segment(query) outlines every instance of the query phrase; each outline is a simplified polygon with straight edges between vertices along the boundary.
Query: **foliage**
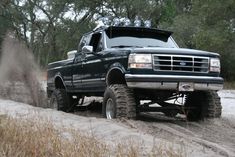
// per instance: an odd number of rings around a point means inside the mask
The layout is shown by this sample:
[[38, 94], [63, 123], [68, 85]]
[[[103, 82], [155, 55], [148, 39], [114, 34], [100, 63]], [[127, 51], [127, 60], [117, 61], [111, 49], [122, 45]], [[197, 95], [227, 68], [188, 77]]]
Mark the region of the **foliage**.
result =
[[91, 30], [95, 27], [95, 23], [100, 16], [123, 17], [127, 17], [133, 20], [137, 17], [141, 19], [151, 19], [154, 27], [171, 30], [174, 32], [174, 37], [181, 47], [200, 49], [220, 53], [222, 65], [222, 75], [228, 80], [235, 80], [235, 63], [235, 0], [229, 0], [224, 1], [220, 0], [183, 0], [179, 1], [175, 0], [104, 0], [82, 0], [78, 1], [74, 0], [59, 0], [55, 1], [43, 0], [2, 0], [0, 3], [0, 43], [6, 31], [10, 29], [31, 48], [39, 63], [44, 68], [49, 62], [65, 58], [67, 51], [77, 48], [80, 38], [83, 33]]
[[174, 18], [172, 24], [168, 23], [162, 23], [161, 27], [167, 28], [175, 32], [175, 36], [176, 40], [180, 46], [184, 47], [204, 50], [219, 53], [221, 56], [222, 69], [222, 73], [223, 77], [227, 80], [235, 80], [235, 71], [233, 70], [235, 67], [235, 31], [235, 1], [233, 0], [224, 1], [218, 0], [208, 0], [206, 1], [198, 0], [194, 1], [183, 7], [188, 8], [185, 12], [178, 12]]

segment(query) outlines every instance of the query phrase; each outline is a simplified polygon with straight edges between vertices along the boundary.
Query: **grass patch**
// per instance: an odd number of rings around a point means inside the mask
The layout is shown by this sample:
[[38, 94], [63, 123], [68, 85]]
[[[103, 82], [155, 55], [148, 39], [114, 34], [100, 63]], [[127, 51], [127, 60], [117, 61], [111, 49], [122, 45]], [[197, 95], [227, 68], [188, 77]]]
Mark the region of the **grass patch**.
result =
[[71, 129], [62, 128], [60, 129], [54, 127], [51, 122], [44, 120], [38, 119], [35, 123], [35, 120], [25, 119], [15, 119], [5, 116], [0, 116], [0, 156], [4, 157], [46, 157], [100, 157], [114, 156], [117, 157], [136, 157], [145, 155], [150, 157], [159, 156], [178, 157], [185, 156], [185, 151], [180, 150], [176, 151], [173, 147], [166, 147], [160, 144], [160, 146], [154, 147], [152, 152], [143, 153], [141, 150], [141, 145], [136, 143], [128, 142], [118, 143], [114, 146], [107, 145], [106, 143], [102, 142], [91, 135], [87, 135]]

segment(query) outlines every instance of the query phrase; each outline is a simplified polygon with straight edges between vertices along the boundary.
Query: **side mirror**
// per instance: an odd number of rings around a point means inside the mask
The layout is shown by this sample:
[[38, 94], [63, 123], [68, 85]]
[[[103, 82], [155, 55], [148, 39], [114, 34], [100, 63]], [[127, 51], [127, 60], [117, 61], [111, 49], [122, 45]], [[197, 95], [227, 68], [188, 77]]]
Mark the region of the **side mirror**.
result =
[[67, 54], [67, 59], [71, 59], [75, 58], [75, 54], [77, 53], [77, 50], [71, 50], [73, 51], [69, 51]]
[[88, 53], [93, 53], [93, 46], [83, 46], [82, 49], [83, 52]]

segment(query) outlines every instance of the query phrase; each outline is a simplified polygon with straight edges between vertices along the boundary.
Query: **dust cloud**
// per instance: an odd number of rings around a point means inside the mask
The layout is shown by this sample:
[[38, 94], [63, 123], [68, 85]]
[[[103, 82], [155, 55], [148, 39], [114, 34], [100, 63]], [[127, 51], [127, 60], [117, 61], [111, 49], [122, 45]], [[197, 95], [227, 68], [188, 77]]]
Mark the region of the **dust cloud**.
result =
[[24, 43], [20, 41], [15, 37], [13, 33], [8, 33], [5, 38], [2, 44], [1, 49], [2, 53], [0, 59], [0, 97], [5, 99], [9, 99], [29, 104], [34, 106], [38, 106], [45, 107], [47, 106], [45, 90], [43, 90], [41, 82], [39, 79], [41, 73], [39, 67], [34, 60], [33, 54], [30, 50]]

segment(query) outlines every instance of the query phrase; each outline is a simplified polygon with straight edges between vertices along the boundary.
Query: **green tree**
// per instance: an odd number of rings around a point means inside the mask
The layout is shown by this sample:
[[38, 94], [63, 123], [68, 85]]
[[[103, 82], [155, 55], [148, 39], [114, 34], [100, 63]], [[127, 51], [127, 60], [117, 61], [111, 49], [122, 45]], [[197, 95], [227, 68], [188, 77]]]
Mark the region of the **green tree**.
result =
[[44, 67], [50, 62], [62, 59], [66, 57], [66, 52], [73, 49], [77, 49], [77, 45], [82, 34], [93, 29], [97, 20], [102, 16], [117, 17], [127, 17], [133, 20], [137, 17], [143, 20], [151, 19], [153, 26], [158, 28], [172, 30], [177, 43], [182, 47], [199, 49], [221, 53], [222, 73], [227, 80], [234, 80], [235, 78], [235, 50], [235, 0], [229, 0], [224, 1], [220, 0], [133, 0], [79, 0], [59, 0], [55, 1], [45, 0], [0, 0], [0, 43], [5, 33], [10, 29], [14, 31], [18, 38], [22, 39], [32, 50], [39, 63]]
[[193, 12], [195, 15], [197, 12], [197, 18], [200, 22], [199, 29], [196, 35], [194, 36], [193, 41], [196, 47], [201, 49], [220, 53], [221, 55], [222, 69], [222, 73], [224, 77], [228, 80], [235, 80], [235, 72], [234, 70], [235, 66], [234, 61], [235, 63], [235, 21], [234, 23], [235, 15], [235, 0], [220, 1], [222, 0], [211, 0], [203, 1], [199, 0], [201, 1], [194, 2], [193, 7], [194, 5]]
[[[222, 69], [222, 74], [226, 80], [235, 80], [235, 71], [233, 70], [235, 67], [235, 51], [234, 47], [235, 39], [235, 0], [220, 1], [222, 0], [208, 0], [204, 1], [200, 0], [196, 0], [189, 3], [185, 3], [187, 7], [183, 7], [182, 10], [187, 10], [180, 12], [178, 11], [172, 22], [162, 22], [161, 27], [167, 28], [175, 32], [174, 36], [177, 40], [180, 46], [185, 47], [205, 50], [208, 51], [220, 53], [221, 57]], [[175, 8], [179, 8], [179, 4], [175, 3]]]

